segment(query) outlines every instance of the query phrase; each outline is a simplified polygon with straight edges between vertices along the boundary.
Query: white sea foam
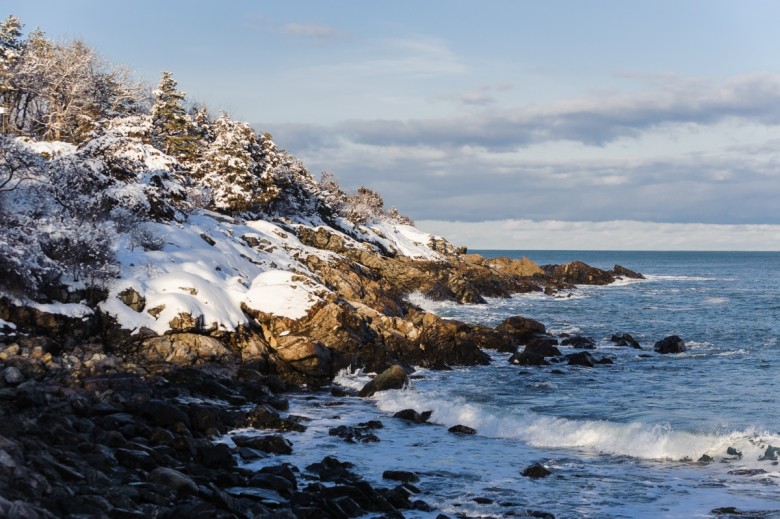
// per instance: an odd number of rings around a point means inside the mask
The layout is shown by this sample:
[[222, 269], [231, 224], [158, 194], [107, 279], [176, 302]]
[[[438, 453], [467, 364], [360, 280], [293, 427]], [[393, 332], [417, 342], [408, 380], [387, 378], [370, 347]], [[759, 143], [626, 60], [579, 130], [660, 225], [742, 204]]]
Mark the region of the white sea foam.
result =
[[780, 436], [749, 430], [712, 433], [675, 430], [669, 424], [650, 424], [639, 422], [622, 423], [600, 420], [578, 420], [542, 415], [533, 412], [507, 413], [478, 404], [467, 402], [461, 398], [452, 398], [441, 392], [426, 392], [411, 390], [395, 390], [378, 393], [374, 398], [379, 409], [389, 414], [408, 408], [433, 411], [430, 421], [448, 427], [459, 424], [475, 428], [481, 436], [518, 440], [535, 448], [572, 449], [594, 453], [651, 460], [698, 460], [704, 453], [714, 458], [724, 457], [729, 446], [742, 451], [744, 460], [758, 460], [768, 445], [780, 445]]

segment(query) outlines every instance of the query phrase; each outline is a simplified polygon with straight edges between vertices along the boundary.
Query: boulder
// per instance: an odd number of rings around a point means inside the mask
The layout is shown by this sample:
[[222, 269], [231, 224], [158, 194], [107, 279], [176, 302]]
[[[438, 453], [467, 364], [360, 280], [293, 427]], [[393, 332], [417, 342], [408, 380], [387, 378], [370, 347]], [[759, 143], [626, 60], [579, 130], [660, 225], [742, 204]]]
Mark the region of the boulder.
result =
[[577, 285], [604, 285], [609, 284], [615, 281], [615, 277], [609, 272], [588, 265], [580, 261], [577, 261], [562, 265], [559, 265], [552, 270], [551, 277], [555, 282], [571, 283]]
[[614, 343], [618, 346], [629, 346], [636, 349], [642, 349], [640, 344], [631, 335], [627, 333], [623, 333], [622, 335], [617, 334], [613, 334], [609, 341]]
[[459, 425], [451, 426], [448, 430], [448, 432], [459, 434], [470, 435], [475, 435], [477, 431], [470, 427], [463, 425]]
[[138, 350], [138, 355], [148, 362], [163, 362], [186, 366], [214, 361], [218, 362], [227, 360], [237, 356], [219, 340], [206, 336], [189, 333], [181, 333], [148, 338], [141, 343]]
[[390, 480], [399, 481], [405, 483], [414, 483], [419, 481], [419, 477], [416, 473], [408, 471], [394, 470], [387, 470], [383, 472], [382, 478]]
[[432, 414], [432, 411], [426, 411], [419, 413], [412, 409], [406, 409], [401, 411], [397, 412], [393, 415], [395, 418], [399, 418], [413, 423], [419, 424], [426, 423]]
[[551, 471], [539, 463], [536, 463], [526, 468], [522, 473], [523, 476], [526, 477], [537, 479], [546, 477], [550, 475]]
[[321, 343], [302, 336], [287, 335], [277, 338], [275, 349], [277, 359], [283, 361], [279, 367], [285, 378], [293, 382], [304, 383], [323, 384], [329, 382], [333, 374], [332, 359], [332, 352]]
[[635, 279], [645, 279], [645, 277], [640, 273], [631, 270], [624, 267], [620, 265], [616, 264], [611, 272], [614, 276]]
[[198, 486], [191, 478], [175, 469], [164, 467], [157, 467], [150, 472], [149, 477], [150, 482], [170, 489], [178, 495], [189, 494], [198, 494]]
[[561, 346], [569, 346], [578, 349], [595, 349], [596, 347], [595, 342], [592, 338], [584, 336], [571, 336], [563, 339], [561, 342]]
[[292, 443], [281, 435], [250, 436], [248, 435], [237, 435], [232, 437], [233, 442], [240, 447], [247, 447], [274, 454], [292, 454]]
[[145, 298], [138, 293], [134, 288], [130, 287], [124, 290], [117, 295], [118, 299], [124, 304], [136, 312], [142, 312], [145, 307], [146, 302]]
[[511, 364], [523, 366], [542, 366], [549, 365], [549, 362], [545, 360], [544, 356], [534, 353], [530, 353], [523, 351], [512, 355], [508, 360]]
[[530, 339], [540, 334], [546, 334], [546, 327], [541, 323], [533, 319], [520, 316], [515, 316], [507, 319], [497, 326], [495, 329], [506, 333], [515, 341], [519, 344], [527, 344]]
[[594, 367], [597, 362], [591, 354], [585, 351], [567, 355], [566, 356], [569, 365], [576, 365], [588, 367]]
[[679, 336], [673, 335], [658, 341], [654, 344], [654, 351], [661, 354], [673, 354], [685, 352], [687, 349], [683, 340]]
[[359, 397], [368, 397], [373, 395], [377, 392], [393, 389], [402, 389], [409, 381], [406, 371], [400, 365], [394, 365], [389, 368], [378, 375], [361, 389], [359, 393]]
[[552, 357], [561, 355], [560, 350], [556, 347], [557, 341], [553, 336], [541, 335], [539, 336], [535, 336], [530, 339], [524, 348], [523, 353], [543, 356], [544, 357]]

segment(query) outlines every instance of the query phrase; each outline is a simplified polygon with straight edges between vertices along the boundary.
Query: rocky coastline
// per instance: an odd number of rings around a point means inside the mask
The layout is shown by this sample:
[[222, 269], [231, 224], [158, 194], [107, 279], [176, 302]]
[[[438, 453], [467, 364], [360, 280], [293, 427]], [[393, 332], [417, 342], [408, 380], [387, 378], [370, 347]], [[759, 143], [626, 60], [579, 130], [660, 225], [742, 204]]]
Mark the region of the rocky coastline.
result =
[[[313, 245], [339, 253], [340, 259], [327, 265], [312, 261], [312, 270], [336, 293], [313, 307], [304, 319], [281, 318], [246, 309], [253, 323], [231, 333], [210, 329], [191, 316], [181, 316], [163, 336], [147, 330], [131, 335], [101, 312], [78, 318], [50, 314], [5, 298], [0, 305], [0, 319], [6, 322], [0, 352], [0, 515], [7, 517], [356, 517], [360, 516], [403, 517], [405, 510], [432, 511], [414, 474], [388, 471], [381, 486], [368, 484], [351, 464], [322, 453], [322, 462], [303, 467], [295, 465], [295, 447], [283, 434], [306, 429], [306, 418], [287, 414], [290, 391], [331, 391], [335, 398], [360, 398], [385, 389], [402, 387], [413, 365], [439, 369], [490, 362], [483, 349], [514, 353], [511, 362], [534, 364], [555, 350], [542, 324], [518, 316], [492, 328], [441, 319], [407, 302], [408, 292], [466, 303], [484, 303], [484, 297], [506, 297], [516, 292], [541, 291], [550, 294], [578, 283], [608, 284], [618, 276], [641, 276], [619, 266], [608, 272], [579, 263], [539, 267], [529, 260], [490, 259], [448, 251], [447, 261], [425, 262], [349, 249], [323, 232], [303, 232], [299, 236]], [[351, 364], [379, 374], [359, 396], [329, 384], [338, 370]], [[380, 422], [333, 430], [329, 433], [354, 442], [375, 441]], [[242, 468], [242, 462], [271, 457], [279, 457], [257, 473]], [[409, 410], [396, 417], [421, 424], [428, 419], [423, 410]], [[553, 517], [545, 512], [528, 510], [528, 517]], [[228, 442], [220, 441], [229, 432], [245, 428]], [[453, 433], [474, 434], [462, 425]], [[125, 304], [138, 304], [138, 297], [130, 295]]]

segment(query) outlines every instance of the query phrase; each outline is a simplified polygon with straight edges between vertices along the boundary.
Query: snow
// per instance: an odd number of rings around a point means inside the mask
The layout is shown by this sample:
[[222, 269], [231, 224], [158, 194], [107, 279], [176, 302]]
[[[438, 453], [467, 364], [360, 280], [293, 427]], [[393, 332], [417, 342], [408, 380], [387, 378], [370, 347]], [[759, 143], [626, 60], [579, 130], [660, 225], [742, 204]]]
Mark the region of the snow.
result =
[[14, 323], [6, 321], [2, 319], [0, 319], [0, 330], [7, 328], [11, 330], [16, 330], [16, 326]]
[[[186, 224], [149, 224], [152, 230], [164, 238], [165, 246], [160, 251], [145, 251], [139, 248], [132, 249], [128, 236], [117, 254], [121, 265], [121, 279], [115, 283], [106, 302], [100, 305], [102, 310], [114, 316], [123, 327], [136, 331], [143, 326], [161, 334], [170, 329], [170, 321], [183, 312], [201, 320], [205, 328], [215, 327], [231, 331], [250, 319], [241, 309], [242, 302], [253, 309], [291, 319], [301, 319], [320, 298], [317, 294], [329, 292], [294, 258], [294, 254], [329, 256], [321, 251], [304, 246], [296, 237], [267, 221], [240, 223], [216, 214], [204, 212], [192, 216]], [[146, 299], [142, 312], [134, 311], [119, 300], [117, 295], [130, 287]], [[213, 247], [201, 234], [214, 241]]]
[[36, 303], [31, 302], [26, 305], [45, 313], [61, 315], [73, 318], [83, 318], [94, 313], [92, 309], [85, 304], [81, 303], [52, 303], [48, 304]]
[[51, 158], [70, 155], [76, 152], [77, 147], [75, 145], [63, 142], [55, 141], [35, 141], [25, 138], [18, 138], [14, 141], [22, 146], [40, 155], [45, 155]]

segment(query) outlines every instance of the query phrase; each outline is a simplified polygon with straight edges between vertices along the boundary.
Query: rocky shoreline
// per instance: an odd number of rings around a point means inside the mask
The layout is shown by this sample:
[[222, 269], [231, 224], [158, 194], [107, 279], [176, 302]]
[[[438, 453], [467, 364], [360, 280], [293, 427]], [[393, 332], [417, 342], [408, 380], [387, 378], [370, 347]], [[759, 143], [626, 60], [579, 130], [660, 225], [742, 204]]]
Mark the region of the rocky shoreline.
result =
[[[432, 511], [412, 474], [389, 471], [382, 486], [372, 486], [348, 463], [324, 454], [321, 462], [302, 467], [288, 461], [295, 448], [283, 433], [306, 429], [306, 417], [289, 416], [286, 392], [327, 390], [336, 371], [351, 362], [381, 374], [360, 395], [402, 386], [413, 364], [437, 369], [490, 362], [482, 348], [511, 352], [529, 341], [525, 333], [544, 333], [544, 326], [521, 330], [521, 317], [494, 329], [440, 319], [413, 306], [400, 297], [413, 285], [428, 296], [437, 294], [467, 302], [482, 297], [476, 287], [495, 296], [526, 290], [552, 291], [574, 282], [609, 283], [615, 275], [579, 264], [541, 269], [526, 261], [452, 256], [458, 260], [443, 266], [382, 257], [372, 270], [330, 269], [331, 275], [353, 274], [364, 285], [361, 299], [373, 304], [359, 305], [340, 296], [314, 308], [305, 319], [294, 321], [255, 314], [257, 326], [229, 336], [186, 325], [164, 336], [143, 333], [130, 337], [95, 316], [76, 318], [50, 314], [3, 299], [0, 318], [12, 324], [0, 346], [0, 515], [8, 517], [354, 517], [369, 514], [385, 517], [404, 517], [403, 510]], [[379, 422], [330, 431], [350, 442], [374, 441]], [[279, 455], [279, 459], [256, 473], [241, 467], [241, 462]], [[396, 317], [371, 308], [389, 301], [400, 308]], [[410, 410], [402, 418], [419, 424], [427, 420], [425, 414]], [[254, 431], [230, 435], [232, 445], [219, 441], [229, 430]], [[334, 398], [359, 398], [334, 387]], [[528, 511], [531, 517], [552, 517], [544, 512]], [[474, 434], [465, 427], [453, 432]]]

